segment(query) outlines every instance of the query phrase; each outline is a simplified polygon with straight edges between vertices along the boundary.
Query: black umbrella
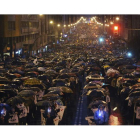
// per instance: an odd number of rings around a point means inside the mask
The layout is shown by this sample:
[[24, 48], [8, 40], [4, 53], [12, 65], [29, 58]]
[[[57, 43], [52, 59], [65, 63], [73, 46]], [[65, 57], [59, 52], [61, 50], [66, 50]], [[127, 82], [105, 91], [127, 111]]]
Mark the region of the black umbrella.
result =
[[17, 94], [20, 96], [25, 96], [26, 97], [35, 95], [35, 92], [32, 90], [23, 90]]
[[16, 106], [15, 105], [23, 103], [25, 101], [22, 97], [16, 96], [11, 98], [10, 98], [5, 102], [8, 104], [12, 106]]
[[140, 91], [133, 91], [135, 92], [131, 92], [128, 97], [140, 97]]
[[89, 104], [88, 108], [92, 108], [94, 106], [98, 108], [99, 105], [101, 104], [106, 106], [107, 104], [105, 101], [101, 100], [95, 100], [97, 101], [93, 101]]
[[43, 99], [44, 100], [56, 98], [57, 99], [61, 97], [57, 94], [47, 94], [42, 97]]
[[36, 106], [47, 107], [52, 106], [53, 105], [51, 101], [45, 100], [43, 101], [41, 101], [36, 104]]
[[100, 90], [89, 90], [86, 95], [89, 96], [99, 97], [104, 96], [104, 92]]

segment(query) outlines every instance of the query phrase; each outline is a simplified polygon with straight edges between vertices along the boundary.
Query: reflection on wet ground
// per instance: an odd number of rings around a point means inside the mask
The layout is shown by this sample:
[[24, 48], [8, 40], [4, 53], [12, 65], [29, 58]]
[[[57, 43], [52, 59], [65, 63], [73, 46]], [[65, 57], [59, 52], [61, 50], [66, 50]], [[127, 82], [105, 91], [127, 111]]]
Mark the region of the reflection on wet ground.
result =
[[[128, 125], [132, 124], [130, 123], [128, 118], [125, 116], [124, 117], [121, 111], [121, 107], [119, 99], [115, 97], [111, 97], [111, 113], [109, 119], [108, 125]], [[117, 108], [114, 112], [113, 109], [115, 108], [117, 107]]]

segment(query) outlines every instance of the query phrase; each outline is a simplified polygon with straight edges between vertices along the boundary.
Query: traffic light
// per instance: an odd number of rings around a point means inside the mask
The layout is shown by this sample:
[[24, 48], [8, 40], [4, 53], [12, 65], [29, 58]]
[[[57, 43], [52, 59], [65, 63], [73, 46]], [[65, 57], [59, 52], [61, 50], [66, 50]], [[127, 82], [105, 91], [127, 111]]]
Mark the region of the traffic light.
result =
[[119, 31], [119, 27], [115, 25], [114, 28], [114, 32], [113, 30], [114, 34], [114, 35], [118, 35]]
[[118, 31], [118, 26], [114, 26], [114, 31]]

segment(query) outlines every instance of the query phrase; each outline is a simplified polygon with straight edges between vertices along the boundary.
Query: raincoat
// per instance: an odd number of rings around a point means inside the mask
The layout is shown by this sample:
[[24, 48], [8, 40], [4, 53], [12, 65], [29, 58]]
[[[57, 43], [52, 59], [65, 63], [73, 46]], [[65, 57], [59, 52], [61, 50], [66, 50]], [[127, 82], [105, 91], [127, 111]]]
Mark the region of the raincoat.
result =
[[[102, 125], [107, 123], [108, 121], [108, 113], [105, 111], [104, 110], [100, 111], [99, 108], [98, 109], [94, 114], [94, 118], [96, 125]], [[100, 115], [99, 116], [99, 114], [100, 114]]]

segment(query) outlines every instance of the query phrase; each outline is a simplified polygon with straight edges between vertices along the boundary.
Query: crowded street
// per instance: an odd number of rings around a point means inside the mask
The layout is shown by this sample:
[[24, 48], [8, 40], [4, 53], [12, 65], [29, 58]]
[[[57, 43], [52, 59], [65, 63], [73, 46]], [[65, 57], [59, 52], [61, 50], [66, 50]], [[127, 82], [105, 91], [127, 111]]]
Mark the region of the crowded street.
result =
[[[7, 55], [0, 59], [0, 125], [140, 125], [140, 120], [139, 114], [140, 106], [140, 59], [132, 54], [126, 46], [126, 41], [121, 37], [107, 33], [109, 25], [100, 23], [96, 17], [82, 17], [75, 23], [71, 24], [67, 30], [63, 30], [60, 37], [60, 42], [56, 45], [48, 46], [42, 51], [38, 51], [38, 53], [30, 55], [30, 52], [23, 55], [18, 50], [14, 58]], [[115, 34], [118, 29], [118, 26], [114, 26]]]

